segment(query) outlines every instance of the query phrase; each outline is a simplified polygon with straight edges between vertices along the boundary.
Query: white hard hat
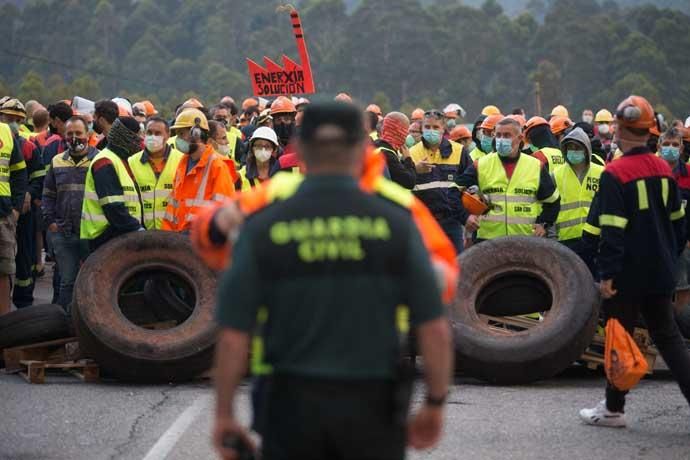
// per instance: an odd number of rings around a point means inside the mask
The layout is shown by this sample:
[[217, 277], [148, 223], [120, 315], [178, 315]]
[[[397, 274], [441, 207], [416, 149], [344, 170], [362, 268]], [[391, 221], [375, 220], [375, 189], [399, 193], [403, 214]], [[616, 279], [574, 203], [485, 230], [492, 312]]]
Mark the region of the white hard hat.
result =
[[459, 105], [455, 103], [452, 103], [445, 107], [446, 108], [442, 111], [445, 113], [450, 113], [455, 112], [459, 114], [463, 119], [466, 115], [466, 111]]
[[130, 101], [124, 98], [120, 97], [116, 97], [111, 100], [114, 102], [131, 116], [132, 116], [132, 105]]
[[690, 115], [686, 120], [684, 125], [686, 128], [690, 128]]
[[95, 110], [95, 104], [93, 101], [77, 96], [75, 96], [72, 101], [72, 106], [73, 110], [82, 115], [87, 114], [93, 114]]
[[266, 140], [272, 143], [277, 147], [279, 146], [278, 139], [276, 134], [274, 130], [268, 127], [258, 127], [254, 132], [250, 140], [250, 143], [258, 139]]

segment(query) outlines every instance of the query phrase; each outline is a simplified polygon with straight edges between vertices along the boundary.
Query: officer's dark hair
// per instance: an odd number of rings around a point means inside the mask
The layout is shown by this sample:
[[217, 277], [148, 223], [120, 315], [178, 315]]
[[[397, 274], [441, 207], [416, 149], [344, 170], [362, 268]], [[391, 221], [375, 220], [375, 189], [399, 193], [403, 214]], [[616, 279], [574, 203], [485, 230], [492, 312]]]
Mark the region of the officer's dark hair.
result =
[[378, 125], [379, 119], [377, 114], [372, 112], [366, 112], [365, 114], [367, 118], [369, 129], [370, 131], [374, 131], [376, 130]]
[[68, 121], [73, 115], [72, 108], [66, 103], [61, 101], [54, 104], [49, 105], [48, 110], [50, 118], [56, 118], [64, 122]]
[[102, 117], [106, 119], [110, 124], [114, 123], [117, 118], [119, 114], [119, 109], [116, 103], [110, 100], [101, 100], [95, 103], [95, 108], [94, 117]]
[[146, 121], [146, 126], [147, 128], [150, 123], [161, 123], [165, 126], [165, 131], [168, 132], [170, 131], [170, 126], [168, 122], [168, 121], [161, 117], [157, 116], [151, 116], [153, 117], [149, 117]]
[[236, 116], [239, 112], [237, 105], [231, 102], [228, 102], [219, 104], [221, 106], [229, 110], [229, 111], [232, 116]]
[[315, 166], [323, 164], [344, 165], [351, 164], [354, 158], [352, 149], [358, 145], [363, 144], [366, 137], [364, 129], [362, 111], [356, 105], [340, 102], [330, 102], [326, 103], [311, 104], [305, 109], [301, 129], [299, 133], [300, 151], [306, 164]]
[[85, 119], [81, 116], [77, 115], [73, 115], [68, 119], [66, 123], [70, 123], [81, 122], [84, 126], [85, 131], [89, 130], [88, 129], [88, 124]]

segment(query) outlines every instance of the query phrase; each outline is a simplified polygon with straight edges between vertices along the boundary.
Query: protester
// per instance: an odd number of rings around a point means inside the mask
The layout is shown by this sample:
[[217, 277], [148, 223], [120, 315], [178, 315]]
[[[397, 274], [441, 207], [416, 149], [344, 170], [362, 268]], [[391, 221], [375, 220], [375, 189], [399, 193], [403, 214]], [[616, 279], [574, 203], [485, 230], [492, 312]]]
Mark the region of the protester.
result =
[[276, 133], [271, 128], [265, 127], [260, 127], [254, 133], [248, 144], [248, 153], [246, 165], [242, 167], [239, 172], [239, 177], [235, 182], [235, 189], [245, 191], [258, 186], [269, 179], [271, 170], [279, 163], [277, 157], [280, 147]]
[[95, 147], [99, 150], [105, 149], [108, 142], [108, 136], [111, 128], [119, 114], [119, 108], [115, 102], [108, 100], [102, 100], [95, 103], [95, 111], [93, 117], [93, 131], [103, 137]]
[[64, 152], [67, 148], [66, 144], [64, 140], [65, 126], [66, 122], [73, 116], [73, 112], [70, 106], [63, 102], [59, 102], [48, 106], [49, 116], [50, 135], [47, 139], [42, 151], [42, 161], [44, 165], [49, 165], [52, 161], [53, 157]]
[[236, 118], [237, 109], [234, 105], [235, 115], [232, 114], [232, 109], [225, 105], [217, 105], [210, 108], [210, 114], [211, 120], [222, 123], [226, 131], [227, 142], [223, 145], [228, 146], [222, 150], [226, 151], [218, 153], [228, 158], [232, 159], [238, 164], [242, 164], [244, 160], [246, 153], [242, 137], [242, 133], [233, 125], [233, 119]]
[[412, 190], [416, 184], [416, 168], [405, 143], [409, 130], [409, 120], [403, 113], [397, 112], [390, 112], [383, 120], [380, 138], [373, 143], [377, 150], [385, 156], [389, 173], [392, 180], [407, 189]]

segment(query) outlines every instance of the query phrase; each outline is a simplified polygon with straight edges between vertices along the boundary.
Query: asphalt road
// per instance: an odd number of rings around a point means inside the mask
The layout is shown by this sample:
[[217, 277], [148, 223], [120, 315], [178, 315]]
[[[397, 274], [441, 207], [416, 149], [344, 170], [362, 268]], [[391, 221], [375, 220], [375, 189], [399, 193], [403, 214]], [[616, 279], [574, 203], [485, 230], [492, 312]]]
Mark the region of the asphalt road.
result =
[[[408, 458], [441, 460], [614, 459], [690, 459], [690, 410], [674, 382], [667, 376], [644, 380], [630, 397], [627, 410], [630, 427], [624, 430], [589, 427], [578, 422], [577, 411], [583, 407], [590, 407], [602, 398], [604, 381], [601, 374], [578, 370], [548, 381], [520, 387], [490, 386], [474, 380], [461, 378], [455, 382], [449, 399], [444, 439], [438, 447], [428, 452], [411, 452]], [[203, 381], [182, 385], [136, 386], [107, 382], [87, 384], [67, 376], [51, 375], [45, 385], [29, 385], [17, 375], [0, 375], [0, 460], [103, 459], [181, 460], [215, 458], [209, 442], [212, 418], [213, 396], [209, 381]], [[248, 420], [248, 389], [244, 387], [237, 407], [242, 419]], [[44, 282], [37, 297], [47, 298]], [[415, 398], [419, 402], [422, 393], [420, 387]]]

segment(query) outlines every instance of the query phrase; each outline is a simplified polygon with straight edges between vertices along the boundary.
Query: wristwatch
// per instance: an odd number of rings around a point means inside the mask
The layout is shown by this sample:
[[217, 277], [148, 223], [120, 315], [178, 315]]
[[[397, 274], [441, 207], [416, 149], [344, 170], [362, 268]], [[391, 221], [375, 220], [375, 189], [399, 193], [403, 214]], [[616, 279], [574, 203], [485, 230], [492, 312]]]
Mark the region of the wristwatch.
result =
[[445, 403], [447, 399], [448, 393], [447, 393], [441, 397], [435, 397], [431, 395], [427, 394], [425, 400], [425, 404], [429, 406], [436, 407], [442, 407]]

